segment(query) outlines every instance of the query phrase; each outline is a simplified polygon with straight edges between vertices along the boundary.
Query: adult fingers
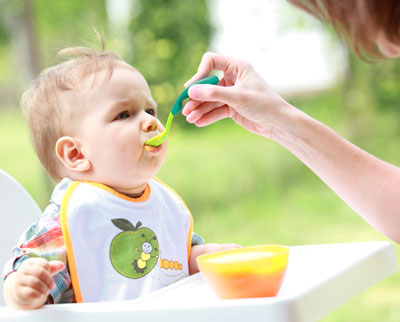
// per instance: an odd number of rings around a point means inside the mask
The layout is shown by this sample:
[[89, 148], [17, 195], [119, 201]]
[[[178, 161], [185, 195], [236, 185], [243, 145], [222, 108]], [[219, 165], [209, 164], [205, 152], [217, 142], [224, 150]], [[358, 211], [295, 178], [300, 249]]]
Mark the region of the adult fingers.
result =
[[199, 65], [197, 73], [189, 80], [184, 84], [185, 87], [189, 86], [189, 85], [198, 80], [207, 76], [214, 70], [226, 71], [232, 67], [233, 58], [222, 54], [207, 52], [203, 56], [201, 61]]
[[221, 106], [221, 107], [214, 109], [210, 112], [204, 115], [194, 123], [196, 126], [201, 127], [214, 123], [222, 119], [224, 119], [230, 116], [229, 113], [229, 107], [226, 105]]
[[192, 111], [186, 116], [186, 120], [190, 123], [194, 123], [202, 117], [203, 115], [208, 113], [214, 109], [224, 105], [225, 104], [218, 102], [203, 102], [197, 106], [197, 108]]
[[[199, 106], [205, 102], [189, 99], [182, 110], [182, 114], [185, 116], [187, 116], [194, 110]], [[232, 84], [227, 85], [224, 77], [223, 76], [220, 80], [218, 85], [221, 86], [232, 86]]]
[[201, 101], [210, 101], [214, 102], [216, 101], [233, 106], [235, 106], [240, 100], [241, 95], [239, 90], [233, 86], [227, 87], [212, 85], [205, 84], [203, 85], [195, 85], [191, 87], [188, 92], [190, 98], [194, 100]]
[[203, 55], [203, 56], [198, 68], [198, 70], [196, 74], [183, 85], [186, 87], [196, 81], [209, 75], [210, 73], [213, 69], [213, 60], [212, 58], [214, 54], [209, 52], [208, 52]]
[[197, 101], [193, 100], [190, 99], [185, 105], [183, 109], [182, 110], [182, 114], [185, 116], [187, 116], [201, 104], [203, 103], [201, 101]]

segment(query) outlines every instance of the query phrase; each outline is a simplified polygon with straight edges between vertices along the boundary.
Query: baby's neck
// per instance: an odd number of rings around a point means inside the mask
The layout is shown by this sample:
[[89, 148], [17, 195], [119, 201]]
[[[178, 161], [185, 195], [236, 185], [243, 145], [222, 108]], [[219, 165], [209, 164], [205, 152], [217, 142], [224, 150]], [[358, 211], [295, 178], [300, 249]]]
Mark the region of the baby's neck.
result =
[[131, 198], [138, 198], [142, 196], [144, 194], [144, 190], [139, 193], [126, 193], [119, 191], [121, 193]]
[[140, 198], [144, 193], [148, 184], [147, 182], [144, 183], [136, 186], [124, 188], [122, 187], [111, 187], [111, 188], [120, 193], [128, 197], [133, 198]]
[[72, 175], [73, 176], [67, 176], [74, 181], [85, 181], [97, 183], [104, 185], [121, 194], [131, 198], [140, 198], [145, 192], [148, 183], [147, 181], [142, 183], [137, 183], [131, 186], [121, 186], [117, 184], [114, 181], [113, 183], [109, 182], [104, 182], [101, 180], [96, 180], [96, 178], [92, 177]]

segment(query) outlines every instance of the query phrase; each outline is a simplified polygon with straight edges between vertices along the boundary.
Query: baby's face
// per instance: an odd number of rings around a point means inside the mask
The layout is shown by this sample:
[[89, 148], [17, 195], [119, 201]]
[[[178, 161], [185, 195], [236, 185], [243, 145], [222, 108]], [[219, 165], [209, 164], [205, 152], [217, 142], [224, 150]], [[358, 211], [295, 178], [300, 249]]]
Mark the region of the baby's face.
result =
[[129, 195], [135, 195], [143, 191], [147, 181], [155, 176], [165, 159], [167, 151], [167, 142], [163, 143], [160, 147], [151, 151], [145, 150], [145, 142], [165, 129], [157, 118], [157, 106], [151, 95], [150, 89], [142, 75], [128, 65], [122, 63], [116, 66], [110, 79], [103, 82], [106, 71], [97, 76], [93, 87], [86, 86], [86, 93], [82, 90], [87, 99], [78, 116], [76, 137], [80, 139], [82, 154], [91, 161], [92, 168], [87, 179], [102, 183], [122, 193]]

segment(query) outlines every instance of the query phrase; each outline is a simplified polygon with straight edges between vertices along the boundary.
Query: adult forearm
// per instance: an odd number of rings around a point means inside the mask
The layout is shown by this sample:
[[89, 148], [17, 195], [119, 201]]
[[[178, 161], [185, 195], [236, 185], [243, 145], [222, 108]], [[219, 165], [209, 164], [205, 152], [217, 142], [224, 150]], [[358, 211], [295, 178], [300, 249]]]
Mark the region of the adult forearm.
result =
[[351, 207], [371, 224], [394, 240], [400, 243], [400, 169], [376, 158], [355, 146], [321, 123], [313, 119], [284, 101], [262, 78], [249, 63], [236, 58], [214, 53], [206, 53], [203, 57], [197, 72], [187, 84], [206, 76], [214, 69], [222, 71], [224, 75], [218, 86], [206, 85], [193, 85], [188, 92], [191, 99], [182, 111], [189, 122], [202, 127], [227, 117], [231, 118], [237, 123], [252, 132], [275, 140], [294, 154], [313, 171]]
[[400, 169], [377, 158], [357, 147], [343, 138], [334, 131], [323, 124], [289, 105], [285, 113], [285, 120], [280, 128], [273, 131], [272, 138], [290, 151], [295, 155], [316, 174], [354, 210], [372, 225], [395, 241], [400, 243]]

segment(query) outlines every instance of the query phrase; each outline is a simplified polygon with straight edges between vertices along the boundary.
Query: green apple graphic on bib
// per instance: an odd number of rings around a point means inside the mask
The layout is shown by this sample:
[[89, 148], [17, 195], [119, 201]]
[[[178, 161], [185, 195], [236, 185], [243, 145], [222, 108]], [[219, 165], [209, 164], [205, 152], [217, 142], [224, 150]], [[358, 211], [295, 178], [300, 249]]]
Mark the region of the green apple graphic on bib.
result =
[[158, 262], [159, 248], [158, 240], [154, 232], [148, 228], [142, 227], [142, 223], [140, 221], [134, 226], [128, 219], [121, 218], [111, 220], [114, 225], [122, 231], [112, 239], [110, 250], [110, 260], [115, 270], [119, 273], [129, 278], [136, 279], [143, 277], [151, 271]]

